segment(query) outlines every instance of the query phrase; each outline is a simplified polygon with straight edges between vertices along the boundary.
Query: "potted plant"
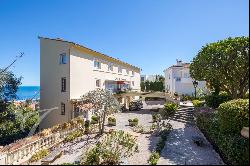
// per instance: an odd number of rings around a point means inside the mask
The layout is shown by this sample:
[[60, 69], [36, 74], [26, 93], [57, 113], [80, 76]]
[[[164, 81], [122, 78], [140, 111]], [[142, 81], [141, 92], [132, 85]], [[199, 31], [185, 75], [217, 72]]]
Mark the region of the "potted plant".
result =
[[129, 124], [129, 126], [137, 126], [138, 125], [138, 121], [140, 121], [136, 118], [132, 119], [134, 120], [130, 119], [128, 120]]
[[109, 117], [108, 120], [108, 125], [112, 126], [116, 126], [116, 119], [113, 117]]
[[98, 117], [94, 115], [91, 117], [91, 124], [97, 124], [98, 122]]

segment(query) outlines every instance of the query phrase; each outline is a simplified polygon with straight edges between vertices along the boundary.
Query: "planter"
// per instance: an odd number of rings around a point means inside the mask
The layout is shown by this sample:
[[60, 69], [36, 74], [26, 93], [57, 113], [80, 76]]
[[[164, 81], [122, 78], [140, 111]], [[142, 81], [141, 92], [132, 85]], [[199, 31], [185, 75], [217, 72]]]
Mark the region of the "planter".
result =
[[108, 121], [108, 125], [112, 126], [116, 126], [116, 121]]

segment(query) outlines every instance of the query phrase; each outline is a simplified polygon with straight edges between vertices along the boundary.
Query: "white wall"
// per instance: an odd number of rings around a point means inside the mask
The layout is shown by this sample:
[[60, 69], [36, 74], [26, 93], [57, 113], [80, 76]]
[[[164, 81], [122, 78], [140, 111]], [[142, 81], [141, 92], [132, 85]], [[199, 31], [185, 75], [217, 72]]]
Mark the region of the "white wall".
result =
[[[45, 109], [49, 109], [58, 107], [52, 111], [43, 119], [39, 125], [40, 129], [51, 127], [51, 125], [58, 124], [69, 120], [71, 115], [70, 108], [69, 99], [70, 101], [69, 94], [69, 83], [70, 85], [69, 76], [69, 62], [68, 60], [67, 64], [60, 64], [60, 54], [65, 52], [69, 60], [69, 49], [68, 43], [64, 42], [50, 40], [44, 39], [40, 39], [40, 97], [40, 108], [41, 110]], [[66, 92], [61, 92], [61, 78], [66, 76]], [[61, 115], [61, 102], [66, 103], [66, 110], [65, 115]]]
[[[130, 85], [132, 89], [140, 91], [140, 72], [136, 71], [131, 68], [122, 66], [122, 73], [118, 73], [118, 66], [121, 66], [120, 65], [113, 63], [113, 71], [108, 71], [108, 65], [109, 61], [104, 60], [104, 59], [83, 53], [83, 52], [73, 48], [71, 48], [70, 65], [70, 98], [73, 99], [77, 99], [84, 94], [91, 90], [97, 89], [96, 88], [96, 80], [99, 79], [101, 80], [101, 88], [105, 89], [105, 80], [123, 80], [130, 81], [130, 82], [134, 81], [134, 86]], [[95, 69], [94, 66], [94, 60], [97, 60], [101, 62], [101, 69]], [[126, 73], [126, 69], [129, 69], [129, 74]], [[134, 77], [132, 74], [132, 69], [134, 72]]]
[[[176, 91], [179, 94], [186, 94], [191, 95], [195, 93], [194, 87], [192, 81], [194, 80], [190, 77], [189, 68], [185, 67], [170, 67], [164, 71], [165, 75], [165, 89], [167, 93], [167, 89], [169, 89], [169, 93], [173, 95]], [[198, 81], [198, 85], [197, 89], [202, 89], [206, 90], [206, 82], [204, 81]], [[180, 78], [180, 81], [177, 81], [176, 77]], [[169, 78], [170, 75], [170, 80]]]

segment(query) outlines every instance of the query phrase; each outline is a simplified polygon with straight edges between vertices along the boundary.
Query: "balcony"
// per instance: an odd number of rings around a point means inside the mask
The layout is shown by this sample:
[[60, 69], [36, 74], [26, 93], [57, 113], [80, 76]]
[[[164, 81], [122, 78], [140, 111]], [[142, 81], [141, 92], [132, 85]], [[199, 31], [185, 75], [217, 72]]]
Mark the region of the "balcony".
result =
[[112, 93], [121, 94], [119, 93], [124, 93], [131, 90], [130, 83], [131, 82], [125, 81], [107, 81], [106, 79], [105, 84], [105, 89], [111, 92]]

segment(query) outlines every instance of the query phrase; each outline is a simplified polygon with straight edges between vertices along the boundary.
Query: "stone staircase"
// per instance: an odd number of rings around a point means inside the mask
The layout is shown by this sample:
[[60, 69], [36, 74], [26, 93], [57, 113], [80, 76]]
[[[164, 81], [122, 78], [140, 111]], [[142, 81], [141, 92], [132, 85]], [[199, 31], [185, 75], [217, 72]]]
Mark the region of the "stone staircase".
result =
[[189, 125], [194, 125], [195, 123], [193, 115], [194, 107], [180, 107], [176, 113], [174, 113], [176, 114], [169, 119], [175, 121], [185, 123]]

